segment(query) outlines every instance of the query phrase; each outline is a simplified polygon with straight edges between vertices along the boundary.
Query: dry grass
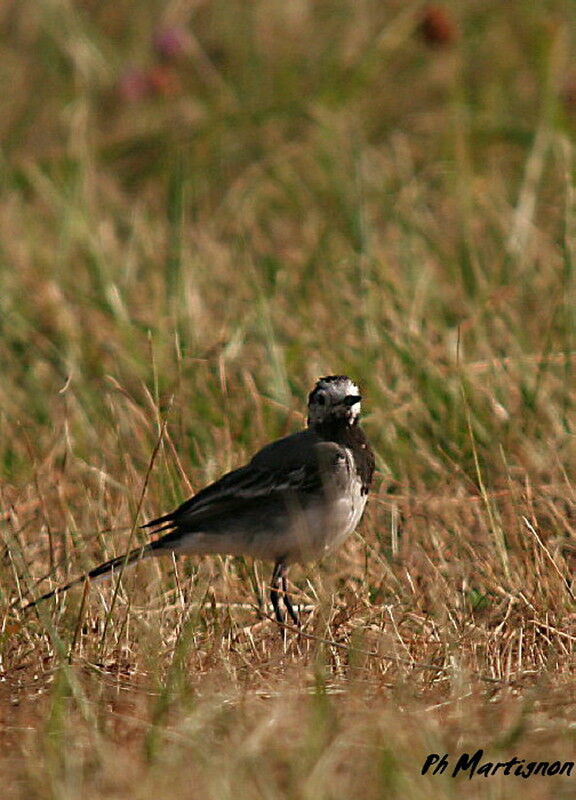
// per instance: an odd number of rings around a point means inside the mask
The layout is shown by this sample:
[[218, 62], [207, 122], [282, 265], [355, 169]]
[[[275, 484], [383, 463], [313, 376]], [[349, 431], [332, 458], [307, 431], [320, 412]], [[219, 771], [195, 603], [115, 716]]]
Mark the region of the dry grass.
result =
[[[422, 5], [399, 2], [141, 2], [34, 2], [2, 3], [0, 25], [2, 201], [0, 205], [0, 453], [2, 633], [0, 637], [0, 766], [6, 798], [338, 798], [511, 797], [572, 797], [576, 777], [420, 775], [426, 755], [483, 751], [488, 760], [565, 761], [573, 758], [576, 733], [575, 661], [574, 312], [574, 11], [557, 2], [448, 4], [422, 27]], [[25, 617], [13, 604], [124, 550], [144, 520], [162, 513], [275, 437], [302, 426], [306, 392], [319, 374], [350, 373], [364, 389], [367, 430], [378, 454], [378, 478], [359, 532], [329, 563], [293, 570], [294, 594], [304, 611], [304, 631], [282, 640], [264, 602], [270, 566], [237, 559], [195, 559], [139, 565], [115, 585], [80, 588]]]

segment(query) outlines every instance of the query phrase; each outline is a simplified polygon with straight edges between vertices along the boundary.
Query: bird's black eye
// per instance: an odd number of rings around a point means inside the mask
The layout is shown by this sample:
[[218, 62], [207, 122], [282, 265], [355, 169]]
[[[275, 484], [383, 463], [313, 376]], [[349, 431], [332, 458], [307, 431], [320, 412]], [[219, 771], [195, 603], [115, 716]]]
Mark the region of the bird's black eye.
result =
[[317, 397], [317, 401], [318, 405], [324, 406], [326, 402], [326, 399], [324, 395], [320, 394]]

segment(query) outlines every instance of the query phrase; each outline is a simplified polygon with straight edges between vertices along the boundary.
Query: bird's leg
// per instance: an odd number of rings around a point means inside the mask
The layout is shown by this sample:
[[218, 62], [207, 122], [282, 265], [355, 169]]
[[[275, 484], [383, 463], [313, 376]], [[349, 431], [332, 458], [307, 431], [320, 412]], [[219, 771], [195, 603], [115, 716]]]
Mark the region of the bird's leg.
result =
[[289, 615], [296, 627], [300, 627], [300, 621], [299, 616], [292, 604], [291, 599], [288, 593], [288, 590], [285, 565], [283, 563], [281, 575], [282, 583], [282, 587], [284, 604]]
[[282, 561], [280, 560], [275, 564], [271, 580], [271, 588], [270, 595], [276, 618], [279, 624], [284, 624], [284, 616], [279, 604], [279, 588], [281, 580], [283, 576], [284, 565]]
[[293, 606], [289, 595], [286, 575], [287, 569], [285, 562], [281, 559], [276, 562], [273, 573], [271, 583], [271, 599], [277, 621], [282, 625], [284, 622], [284, 614], [280, 608], [279, 595], [282, 595], [283, 601], [288, 614], [295, 626], [299, 627], [300, 623], [299, 616]]

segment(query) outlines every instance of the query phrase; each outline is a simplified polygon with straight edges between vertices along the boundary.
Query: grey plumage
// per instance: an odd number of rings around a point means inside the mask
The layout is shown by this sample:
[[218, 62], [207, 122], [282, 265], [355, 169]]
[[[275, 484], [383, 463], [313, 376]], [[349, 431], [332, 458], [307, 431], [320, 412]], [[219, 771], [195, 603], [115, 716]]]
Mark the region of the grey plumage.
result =
[[161, 538], [104, 563], [63, 587], [48, 592], [29, 604], [28, 608], [88, 579], [95, 579], [142, 558], [167, 554], [214, 554], [243, 555], [275, 561], [270, 594], [277, 619], [282, 622], [284, 617], [279, 604], [280, 593], [291, 619], [298, 624], [298, 618], [287, 593], [286, 570], [290, 563], [318, 559], [339, 545], [355, 528], [363, 512], [374, 468], [374, 458], [369, 444], [358, 422], [361, 398], [357, 387], [347, 376], [328, 376], [319, 380], [309, 396], [307, 429], [270, 443], [257, 453], [248, 464], [225, 475], [199, 492], [172, 512], [153, 520], [142, 527], [165, 533]]

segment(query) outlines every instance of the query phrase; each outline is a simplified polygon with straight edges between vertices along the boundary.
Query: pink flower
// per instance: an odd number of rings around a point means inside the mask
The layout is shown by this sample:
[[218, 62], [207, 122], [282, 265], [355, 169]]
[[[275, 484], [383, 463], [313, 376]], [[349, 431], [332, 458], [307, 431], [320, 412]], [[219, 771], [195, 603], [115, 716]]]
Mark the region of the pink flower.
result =
[[191, 49], [192, 44], [190, 35], [183, 27], [166, 27], [157, 29], [153, 37], [153, 47], [159, 59], [166, 61], [176, 60], [189, 54]]

